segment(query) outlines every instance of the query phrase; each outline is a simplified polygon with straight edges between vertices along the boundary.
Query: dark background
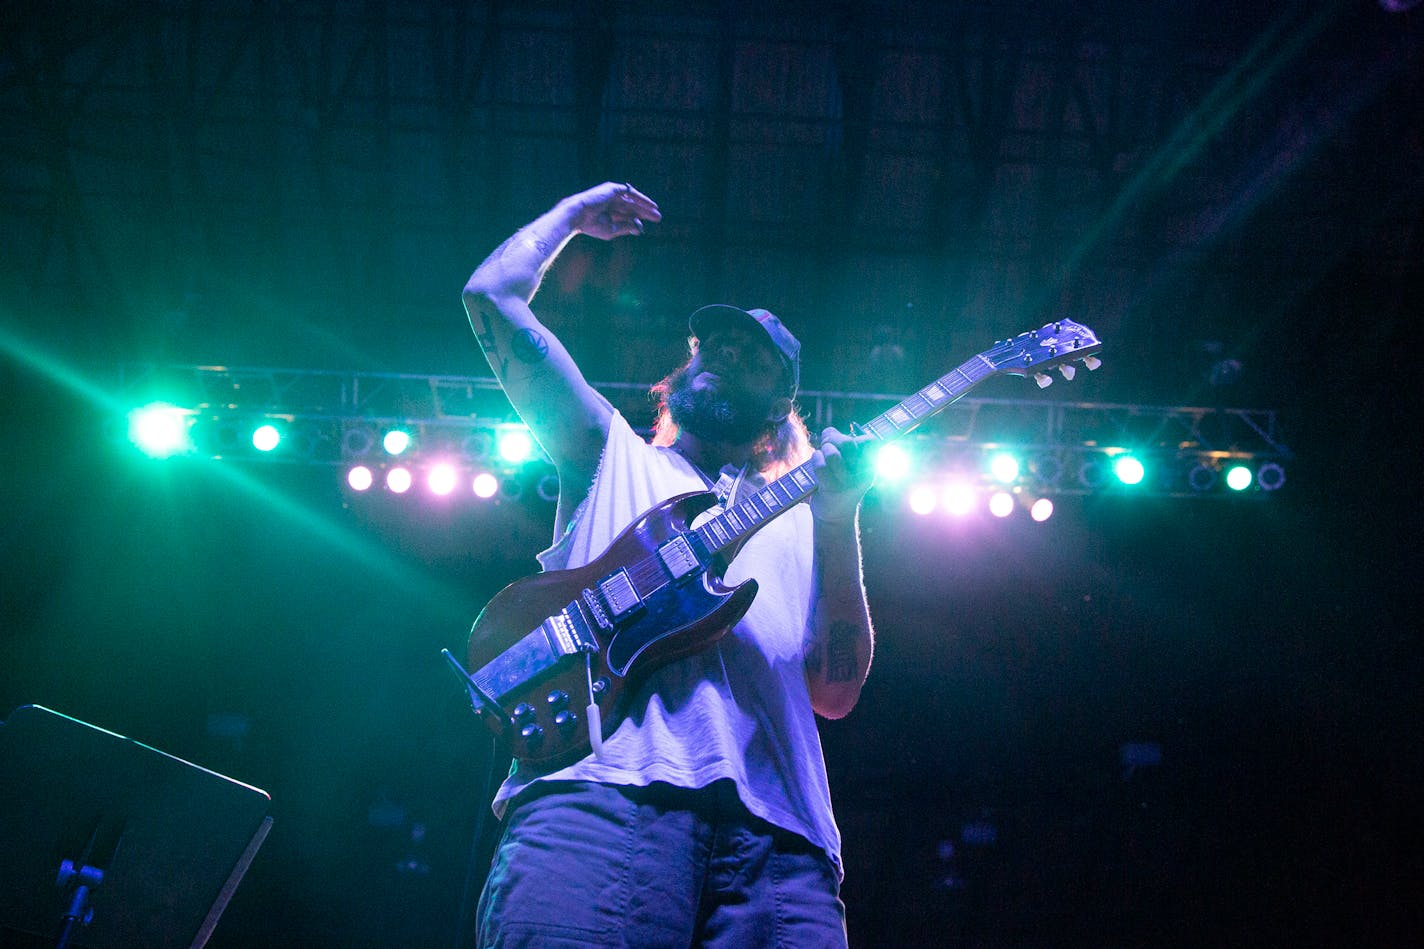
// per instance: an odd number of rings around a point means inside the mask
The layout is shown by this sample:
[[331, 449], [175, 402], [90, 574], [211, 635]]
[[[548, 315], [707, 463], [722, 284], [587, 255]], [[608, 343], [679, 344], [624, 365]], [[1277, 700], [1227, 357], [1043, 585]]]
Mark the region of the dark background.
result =
[[[687, 312], [711, 299], [774, 309], [803, 338], [807, 388], [893, 392], [931, 379], [995, 339], [1059, 316], [1090, 323], [1109, 345], [1103, 370], [1042, 396], [1130, 404], [1274, 409], [1293, 454], [1283, 490], [1240, 500], [1099, 496], [1062, 499], [1053, 521], [950, 532], [906, 517], [888, 495], [869, 501], [864, 520], [867, 583], [879, 634], [876, 665], [857, 711], [822, 728], [848, 863], [844, 893], [854, 945], [1417, 945], [1420, 940], [1420, 640], [1413, 623], [1420, 512], [1415, 335], [1424, 203], [1424, 9], [1395, 12], [1365, 0], [1262, 4], [703, 3], [192, 2], [9, 4], [0, 21], [0, 411], [5, 515], [0, 540], [0, 711], [40, 703], [269, 790], [276, 825], [216, 935], [215, 945], [434, 945], [454, 939], [490, 749], [439, 659], [494, 590], [534, 568], [552, 512], [531, 498], [492, 507], [346, 499], [329, 467], [140, 461], [111, 437], [126, 404], [117, 366], [156, 363], [486, 375], [457, 300], [465, 276], [489, 249], [560, 196], [605, 179], [628, 180], [660, 202], [666, 221], [636, 241], [573, 244], [541, 292], [541, 311], [595, 380], [648, 383], [679, 356]], [[869, 367], [871, 347], [890, 338], [905, 347], [905, 367]], [[1125, 767], [1123, 744], [1160, 744], [1160, 764]], [[1039, 398], [1010, 380], [985, 395]]]

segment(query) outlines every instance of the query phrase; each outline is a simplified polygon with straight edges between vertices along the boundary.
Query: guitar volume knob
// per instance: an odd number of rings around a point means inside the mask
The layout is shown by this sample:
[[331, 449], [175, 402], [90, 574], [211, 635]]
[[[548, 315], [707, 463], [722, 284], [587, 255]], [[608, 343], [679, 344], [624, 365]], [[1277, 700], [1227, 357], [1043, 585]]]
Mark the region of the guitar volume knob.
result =
[[578, 723], [578, 717], [576, 713], [568, 710], [558, 712], [554, 719], [555, 724], [562, 733], [566, 733], [573, 729]]
[[529, 749], [534, 750], [538, 749], [541, 745], [543, 740], [544, 734], [543, 728], [536, 724], [530, 724], [523, 727], [520, 732], [520, 736], [524, 743]]
[[546, 700], [548, 705], [551, 709], [556, 711], [567, 707], [569, 700], [569, 694], [559, 688], [548, 693]]
[[535, 715], [535, 710], [533, 706], [528, 703], [521, 702], [514, 708], [512, 717], [514, 721], [519, 724], [524, 724], [532, 721]]

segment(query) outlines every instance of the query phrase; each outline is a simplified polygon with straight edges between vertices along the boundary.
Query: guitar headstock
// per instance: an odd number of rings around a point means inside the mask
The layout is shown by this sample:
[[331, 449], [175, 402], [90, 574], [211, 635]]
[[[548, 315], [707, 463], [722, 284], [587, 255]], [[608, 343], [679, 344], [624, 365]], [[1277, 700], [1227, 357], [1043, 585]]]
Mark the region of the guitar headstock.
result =
[[1024, 376], [1032, 375], [1042, 389], [1053, 381], [1046, 371], [1057, 366], [1065, 379], [1072, 380], [1076, 368], [1073, 363], [1080, 361], [1091, 371], [1102, 363], [1094, 354], [1102, 348], [1102, 344], [1090, 328], [1067, 319], [1046, 324], [1039, 329], [1026, 332], [1000, 343], [980, 355], [993, 366], [996, 372]]

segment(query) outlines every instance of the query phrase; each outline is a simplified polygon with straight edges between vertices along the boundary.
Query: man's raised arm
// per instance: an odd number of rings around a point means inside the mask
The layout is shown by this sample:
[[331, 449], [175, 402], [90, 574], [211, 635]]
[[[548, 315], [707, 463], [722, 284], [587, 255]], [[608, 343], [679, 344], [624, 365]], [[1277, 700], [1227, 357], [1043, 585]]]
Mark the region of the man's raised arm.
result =
[[508, 239], [477, 268], [465, 286], [463, 299], [472, 327], [490, 365], [508, 398], [565, 478], [591, 479], [604, 443], [612, 411], [607, 402], [591, 388], [563, 345], [535, 316], [529, 305], [548, 267], [569, 240], [581, 232], [603, 240], [642, 233], [643, 222], [661, 220], [656, 204], [627, 184], [606, 183], [567, 198]]

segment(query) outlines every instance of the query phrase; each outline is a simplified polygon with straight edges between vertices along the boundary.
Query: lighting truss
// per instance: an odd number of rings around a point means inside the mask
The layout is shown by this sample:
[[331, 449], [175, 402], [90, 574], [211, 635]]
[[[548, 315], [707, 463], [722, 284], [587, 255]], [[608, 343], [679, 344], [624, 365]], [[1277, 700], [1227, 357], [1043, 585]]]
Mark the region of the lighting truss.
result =
[[[192, 410], [194, 440], [200, 453], [215, 458], [250, 458], [267, 463], [340, 465], [381, 461], [380, 435], [396, 426], [411, 432], [418, 460], [442, 456], [498, 465], [493, 446], [501, 430], [520, 421], [493, 377], [204, 366], [125, 366], [118, 369], [118, 389], [134, 404], [158, 396]], [[1223, 471], [1231, 465], [1247, 465], [1261, 481], [1256, 496], [1281, 486], [1291, 454], [1273, 410], [982, 398], [963, 398], [905, 438], [905, 444], [927, 467], [968, 468], [991, 452], [1010, 450], [1025, 461], [1024, 483], [1042, 494], [1091, 494], [1109, 487], [1100, 473], [1118, 455], [1133, 453], [1153, 472], [1137, 493], [1182, 497], [1219, 497]], [[803, 390], [799, 405], [812, 431], [868, 420], [901, 400], [897, 394]], [[593, 383], [635, 425], [653, 415], [647, 384]], [[287, 428], [288, 450], [266, 453], [248, 451], [244, 433], [261, 419], [279, 420]]]

